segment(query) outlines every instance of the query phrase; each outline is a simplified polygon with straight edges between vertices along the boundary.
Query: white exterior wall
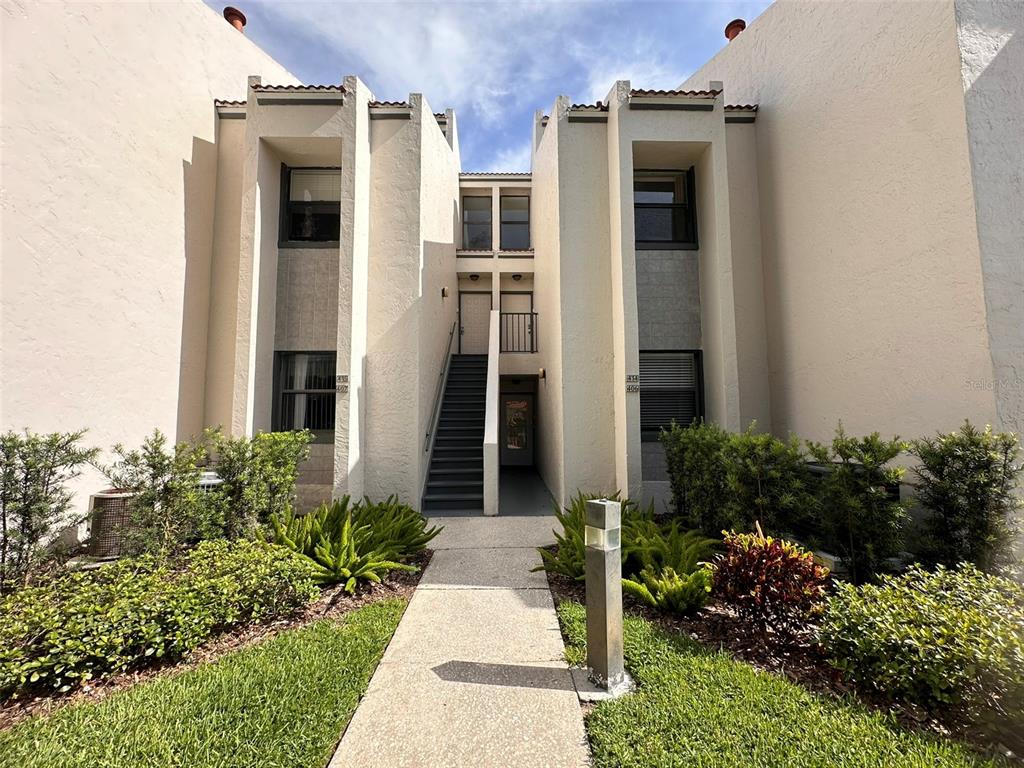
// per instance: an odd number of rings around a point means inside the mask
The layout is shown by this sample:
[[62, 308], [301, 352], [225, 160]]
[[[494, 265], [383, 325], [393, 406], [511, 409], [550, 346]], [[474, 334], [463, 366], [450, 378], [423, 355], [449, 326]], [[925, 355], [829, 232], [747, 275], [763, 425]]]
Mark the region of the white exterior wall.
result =
[[815, 439], [829, 438], [839, 419], [853, 435], [877, 430], [911, 436], [955, 428], [966, 416], [979, 423], [992, 422], [996, 415], [993, 392], [970, 382], [991, 382], [992, 371], [970, 171], [962, 81], [952, 2], [825, 3], [779, 0], [682, 86], [705, 89], [712, 80], [723, 81], [728, 103], [759, 103], [756, 125], [759, 199], [767, 323], [773, 431]]
[[[40, 3], [3, 1], [2, 60], [2, 343], [0, 427], [44, 431], [90, 428], [85, 442], [106, 449], [116, 442], [137, 445], [155, 426], [171, 437], [187, 437], [202, 424], [210, 270], [217, 136], [213, 98], [244, 98], [246, 75], [256, 72], [277, 83], [295, 83], [294, 77], [202, 3]], [[85, 507], [85, 493], [101, 487], [102, 479], [90, 473], [74, 484], [77, 507]]]
[[[960, 53], [972, 181], [993, 371], [992, 383], [998, 420], [1002, 428], [1024, 433], [1024, 140], [1024, 5], [1018, 0], [955, 0], [955, 15]], [[975, 386], [986, 388], [985, 381], [974, 381]]]

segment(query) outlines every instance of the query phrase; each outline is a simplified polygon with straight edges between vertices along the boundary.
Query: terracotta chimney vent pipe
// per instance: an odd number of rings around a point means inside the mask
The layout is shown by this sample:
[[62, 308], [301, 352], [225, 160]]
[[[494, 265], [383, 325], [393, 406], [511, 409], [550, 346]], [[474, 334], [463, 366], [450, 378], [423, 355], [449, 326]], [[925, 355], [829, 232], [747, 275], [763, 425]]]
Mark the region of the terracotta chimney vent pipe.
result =
[[742, 19], [737, 18], [728, 23], [725, 28], [724, 33], [726, 38], [731, 41], [737, 37], [746, 27], [746, 22]]
[[223, 14], [225, 19], [237, 30], [244, 33], [244, 27], [246, 24], [246, 17], [241, 11], [236, 8], [228, 6], [224, 9]]

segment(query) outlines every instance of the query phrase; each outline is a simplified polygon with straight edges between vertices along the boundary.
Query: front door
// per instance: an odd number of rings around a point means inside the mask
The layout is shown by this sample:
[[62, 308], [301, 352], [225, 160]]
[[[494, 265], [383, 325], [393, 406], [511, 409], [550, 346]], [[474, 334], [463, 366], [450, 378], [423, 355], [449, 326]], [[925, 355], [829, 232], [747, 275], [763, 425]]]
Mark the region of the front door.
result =
[[491, 308], [491, 292], [459, 292], [459, 321], [460, 329], [459, 350], [461, 354], [487, 355], [488, 351], [489, 319]]
[[532, 466], [534, 462], [534, 395], [529, 393], [501, 394], [500, 426], [501, 454], [501, 464], [509, 466]]

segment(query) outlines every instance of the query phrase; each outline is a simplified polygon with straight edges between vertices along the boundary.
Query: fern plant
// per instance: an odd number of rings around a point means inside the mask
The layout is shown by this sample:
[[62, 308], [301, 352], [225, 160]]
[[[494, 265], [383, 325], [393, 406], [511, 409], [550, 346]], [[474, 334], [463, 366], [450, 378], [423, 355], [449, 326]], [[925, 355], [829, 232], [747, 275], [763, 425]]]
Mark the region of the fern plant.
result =
[[346, 496], [329, 504], [324, 504], [305, 515], [298, 515], [290, 510], [283, 517], [273, 514], [270, 519], [276, 542], [306, 556], [318, 567], [314, 576], [320, 583], [329, 584], [342, 583], [346, 592], [353, 593], [359, 581], [379, 582], [389, 570], [417, 571], [416, 567], [400, 561], [423, 550], [428, 542], [440, 532], [438, 526], [427, 530], [425, 518], [393, 497], [380, 504], [373, 504], [368, 498], [354, 505]]
[[670, 566], [658, 571], [648, 568], [639, 573], [639, 581], [623, 578], [622, 585], [624, 591], [655, 609], [668, 613], [682, 615], [692, 614], [706, 603], [711, 589], [712, 578], [710, 573], [705, 567], [700, 567], [687, 574], [680, 574]]
[[624, 573], [629, 574], [639, 573], [645, 570], [660, 571], [671, 568], [680, 574], [688, 574], [696, 570], [699, 564], [710, 560], [719, 542], [715, 539], [705, 537], [700, 530], [684, 530], [676, 520], [663, 525], [652, 519], [641, 519], [631, 522], [628, 533], [624, 529], [623, 548], [625, 564]]

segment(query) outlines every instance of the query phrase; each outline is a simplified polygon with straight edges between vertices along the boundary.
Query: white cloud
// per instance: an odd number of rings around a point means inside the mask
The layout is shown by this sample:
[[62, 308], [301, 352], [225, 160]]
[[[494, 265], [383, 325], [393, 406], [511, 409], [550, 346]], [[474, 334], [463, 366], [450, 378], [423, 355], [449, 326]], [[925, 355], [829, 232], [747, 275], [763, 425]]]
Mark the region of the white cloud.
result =
[[470, 109], [486, 123], [494, 123], [507, 113], [506, 104], [519, 105], [533, 96], [533, 86], [551, 74], [542, 67], [530, 66], [532, 59], [540, 58], [572, 22], [580, 20], [583, 6], [574, 4], [506, 3], [359, 3], [335, 4], [282, 3], [265, 5], [266, 12], [283, 24], [300, 29], [319, 38], [333, 49], [352, 54], [367, 65], [363, 77], [378, 98], [402, 99], [410, 92], [423, 92], [433, 108]]
[[527, 141], [501, 150], [497, 152], [484, 170], [491, 171], [530, 171], [532, 157], [531, 142]]

